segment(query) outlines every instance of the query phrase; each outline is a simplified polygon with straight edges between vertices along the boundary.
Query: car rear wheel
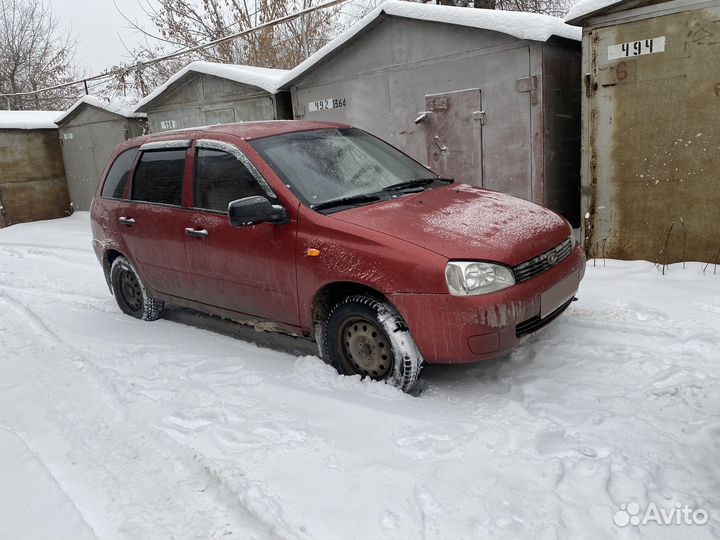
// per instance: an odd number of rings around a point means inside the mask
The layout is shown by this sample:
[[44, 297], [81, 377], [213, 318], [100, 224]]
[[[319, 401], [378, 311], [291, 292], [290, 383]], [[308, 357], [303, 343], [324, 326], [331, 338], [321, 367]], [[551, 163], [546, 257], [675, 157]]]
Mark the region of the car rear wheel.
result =
[[164, 308], [164, 302], [153, 298], [147, 291], [129, 260], [123, 256], [119, 256], [113, 261], [110, 272], [112, 291], [121, 310], [126, 314], [141, 320], [152, 321], [157, 320], [161, 315]]
[[358, 375], [382, 381], [395, 386], [406, 392], [411, 391], [418, 379], [422, 365], [422, 358], [403, 319], [391, 304], [365, 296], [352, 296], [337, 305], [328, 316], [323, 335], [323, 356], [330, 360], [339, 373], [347, 375]]

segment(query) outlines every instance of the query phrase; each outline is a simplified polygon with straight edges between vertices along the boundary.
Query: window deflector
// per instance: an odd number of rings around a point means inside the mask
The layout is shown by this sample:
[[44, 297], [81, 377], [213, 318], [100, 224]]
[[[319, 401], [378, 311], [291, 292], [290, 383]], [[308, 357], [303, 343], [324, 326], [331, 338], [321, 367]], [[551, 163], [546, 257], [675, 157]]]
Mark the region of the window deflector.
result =
[[192, 141], [183, 139], [184, 140], [177, 140], [155, 141], [146, 143], [140, 146], [139, 150], [141, 151], [154, 150], [164, 150], [179, 149], [188, 148]]

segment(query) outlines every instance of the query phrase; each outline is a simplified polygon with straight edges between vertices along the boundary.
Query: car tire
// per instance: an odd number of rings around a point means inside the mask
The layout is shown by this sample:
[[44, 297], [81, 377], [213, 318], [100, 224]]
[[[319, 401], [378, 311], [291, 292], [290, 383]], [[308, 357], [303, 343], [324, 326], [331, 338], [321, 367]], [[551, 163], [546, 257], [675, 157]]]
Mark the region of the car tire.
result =
[[323, 357], [331, 362], [338, 372], [345, 375], [357, 375], [383, 381], [400, 389], [405, 392], [410, 392], [417, 382], [422, 367], [423, 359], [403, 319], [391, 304], [366, 296], [352, 296], [337, 304], [327, 317], [323, 334]]
[[149, 321], [157, 320], [161, 315], [165, 306], [164, 302], [153, 298], [142, 283], [136, 271], [128, 259], [123, 256], [119, 256], [112, 263], [110, 274], [111, 289], [121, 310], [126, 314], [138, 319]]

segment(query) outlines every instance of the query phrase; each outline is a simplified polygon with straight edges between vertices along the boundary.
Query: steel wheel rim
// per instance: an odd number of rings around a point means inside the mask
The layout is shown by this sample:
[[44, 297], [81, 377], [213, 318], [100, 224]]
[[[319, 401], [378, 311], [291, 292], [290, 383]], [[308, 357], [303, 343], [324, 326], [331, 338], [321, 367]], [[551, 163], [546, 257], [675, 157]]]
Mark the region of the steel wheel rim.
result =
[[363, 376], [381, 380], [387, 378], [392, 369], [393, 361], [390, 344], [382, 330], [373, 322], [362, 317], [351, 317], [342, 324], [338, 337], [340, 344], [340, 349], [343, 359], [353, 372]]
[[121, 273], [120, 279], [121, 293], [125, 302], [132, 311], [139, 311], [142, 306], [142, 291], [138, 279], [133, 273], [126, 270]]

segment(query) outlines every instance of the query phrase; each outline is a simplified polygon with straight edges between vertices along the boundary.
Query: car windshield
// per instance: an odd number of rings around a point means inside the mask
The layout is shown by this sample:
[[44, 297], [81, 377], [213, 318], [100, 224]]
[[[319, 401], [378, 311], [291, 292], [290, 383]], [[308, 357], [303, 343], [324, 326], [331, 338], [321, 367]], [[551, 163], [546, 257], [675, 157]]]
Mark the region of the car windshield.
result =
[[[353, 128], [331, 128], [289, 133], [255, 140], [250, 143], [291, 189], [310, 207], [327, 206], [334, 201], [350, 199], [357, 204], [377, 201], [400, 191], [391, 188], [425, 189], [436, 180], [440, 180], [436, 174], [385, 142], [361, 130]], [[363, 197], [364, 195], [377, 194], [390, 187], [383, 197]]]

